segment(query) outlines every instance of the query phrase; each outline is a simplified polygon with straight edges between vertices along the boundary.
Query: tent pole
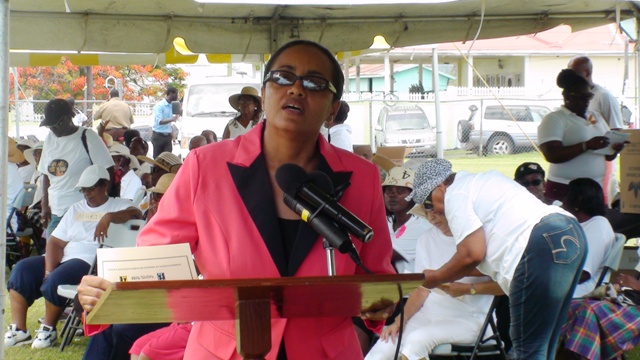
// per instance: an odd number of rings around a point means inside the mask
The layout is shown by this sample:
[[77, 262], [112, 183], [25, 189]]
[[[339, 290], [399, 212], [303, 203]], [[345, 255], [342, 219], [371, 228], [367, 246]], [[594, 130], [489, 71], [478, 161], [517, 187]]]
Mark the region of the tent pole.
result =
[[[8, 154], [8, 127], [9, 121], [8, 117], [9, 71], [9, 0], [0, 0], [0, 42], [0, 95], [0, 132], [0, 148], [3, 149], [2, 154]], [[0, 217], [4, 231], [0, 231], [0, 260], [3, 264], [0, 267], [0, 283], [5, 285], [6, 271], [6, 229], [7, 209], [8, 165], [8, 156], [4, 155], [0, 158], [1, 169], [0, 174], [1, 199], [0, 204]], [[0, 307], [3, 315], [6, 304], [6, 291], [0, 292]], [[4, 342], [0, 342], [0, 359], [4, 359], [5, 355]], [[0, 329], [6, 329], [3, 316], [0, 325]]]
[[432, 87], [434, 95], [435, 105], [436, 129], [436, 152], [437, 158], [444, 158], [444, 138], [442, 130], [442, 126], [440, 113], [439, 82], [438, 53], [437, 46], [432, 49]]

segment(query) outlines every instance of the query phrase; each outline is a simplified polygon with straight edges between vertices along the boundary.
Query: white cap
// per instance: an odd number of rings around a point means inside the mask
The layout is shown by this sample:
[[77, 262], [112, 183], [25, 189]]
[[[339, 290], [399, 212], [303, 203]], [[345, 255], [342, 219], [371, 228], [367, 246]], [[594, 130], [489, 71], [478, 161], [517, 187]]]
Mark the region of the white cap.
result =
[[101, 179], [110, 180], [110, 176], [108, 172], [104, 167], [100, 165], [94, 164], [85, 169], [82, 174], [75, 188], [77, 189], [84, 188], [88, 188], [93, 186]]

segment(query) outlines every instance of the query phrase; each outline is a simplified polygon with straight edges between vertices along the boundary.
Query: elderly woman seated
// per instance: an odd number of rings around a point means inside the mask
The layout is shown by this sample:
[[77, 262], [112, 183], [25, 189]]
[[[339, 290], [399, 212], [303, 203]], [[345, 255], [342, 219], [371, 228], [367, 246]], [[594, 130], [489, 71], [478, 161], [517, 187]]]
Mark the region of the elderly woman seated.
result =
[[57, 294], [57, 287], [61, 284], [78, 284], [83, 276], [87, 274], [95, 258], [97, 248], [107, 235], [110, 223], [123, 223], [131, 219], [141, 219], [142, 212], [132, 204], [130, 200], [107, 197], [110, 175], [105, 168], [99, 165], [90, 165], [81, 175], [76, 187], [84, 196], [83, 200], [72, 205], [63, 217], [59, 225], [48, 239], [45, 256], [31, 257], [18, 262], [12, 271], [7, 285], [11, 304], [11, 323], [4, 339], [5, 347], [23, 345], [31, 342], [31, 335], [26, 326], [27, 309], [40, 297], [45, 297], [45, 316], [44, 321], [38, 330], [32, 344], [32, 348], [46, 348], [56, 344], [56, 325], [63, 311], [66, 300]]
[[[487, 295], [499, 295], [504, 294], [499, 286], [487, 276], [470, 276], [449, 284], [444, 284], [434, 291], [421, 287], [412, 292], [405, 306], [405, 315], [404, 334], [401, 341], [400, 350], [402, 359], [429, 359], [429, 354], [437, 345], [445, 343], [473, 343], [479, 334], [493, 297]], [[447, 220], [442, 212], [434, 211], [422, 212], [417, 205], [411, 212], [424, 214], [434, 227], [429, 229], [419, 238], [416, 249], [415, 272], [440, 267], [452, 257], [456, 250], [456, 245], [452, 236]], [[365, 360], [389, 360], [394, 359], [401, 319], [399, 315], [393, 324], [385, 327], [378, 341], [366, 356]]]

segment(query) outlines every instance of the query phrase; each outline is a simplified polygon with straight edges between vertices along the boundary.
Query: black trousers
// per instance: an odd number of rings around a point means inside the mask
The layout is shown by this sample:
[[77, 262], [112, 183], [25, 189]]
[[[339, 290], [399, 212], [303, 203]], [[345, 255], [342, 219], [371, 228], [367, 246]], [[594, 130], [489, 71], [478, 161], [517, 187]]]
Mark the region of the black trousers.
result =
[[161, 133], [153, 131], [151, 141], [153, 145], [153, 155], [154, 159], [163, 152], [172, 152], [172, 133]]

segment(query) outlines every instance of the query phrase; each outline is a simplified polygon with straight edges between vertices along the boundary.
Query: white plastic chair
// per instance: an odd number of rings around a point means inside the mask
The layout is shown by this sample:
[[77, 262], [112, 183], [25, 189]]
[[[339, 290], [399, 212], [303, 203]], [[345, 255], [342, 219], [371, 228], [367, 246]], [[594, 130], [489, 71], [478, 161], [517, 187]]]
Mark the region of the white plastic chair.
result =
[[[142, 229], [146, 223], [144, 220], [133, 219], [121, 224], [110, 224], [107, 232], [108, 234], [100, 248], [105, 247], [115, 248], [128, 247], [135, 247], [137, 235]], [[70, 344], [77, 329], [82, 329], [80, 318], [73, 309], [67, 319], [60, 333], [61, 340], [60, 349], [61, 353], [66, 346]], [[77, 285], [59, 285], [57, 289], [58, 295], [65, 297], [72, 303], [77, 294]], [[93, 273], [95, 265], [95, 259], [92, 265], [89, 274]]]

